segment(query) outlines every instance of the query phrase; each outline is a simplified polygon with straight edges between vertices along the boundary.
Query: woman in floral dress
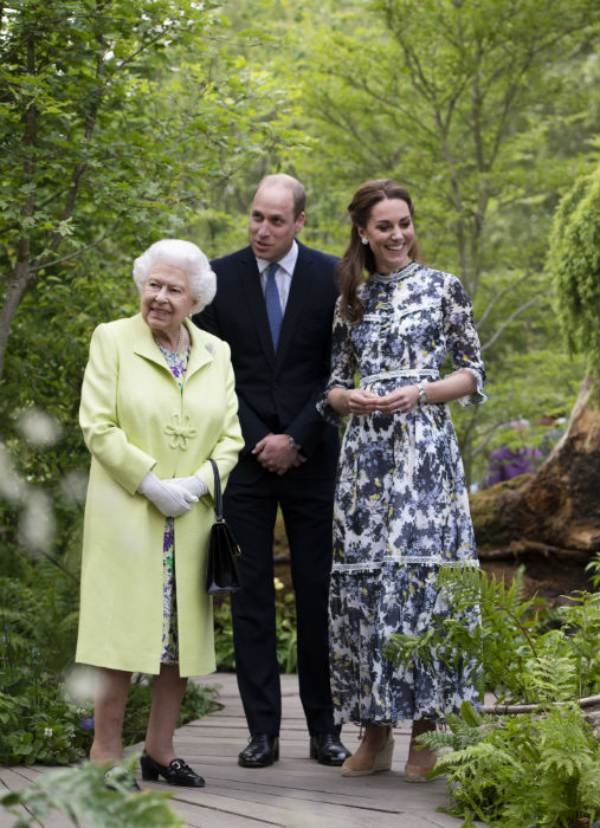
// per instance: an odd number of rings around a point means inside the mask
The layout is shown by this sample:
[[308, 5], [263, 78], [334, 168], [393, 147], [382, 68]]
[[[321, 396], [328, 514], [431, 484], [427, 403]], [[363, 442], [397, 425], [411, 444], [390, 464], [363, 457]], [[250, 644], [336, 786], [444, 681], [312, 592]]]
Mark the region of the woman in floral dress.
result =
[[[410, 195], [391, 180], [375, 180], [361, 185], [348, 208], [352, 220], [351, 241], [340, 264], [340, 288], [333, 331], [332, 373], [321, 411], [328, 418], [350, 415], [341, 451], [334, 515], [334, 557], [330, 593], [330, 634], [332, 689], [338, 724], [351, 720], [365, 727], [358, 751], [343, 764], [342, 773], [347, 776], [365, 775], [392, 767], [392, 726], [401, 719], [413, 719], [411, 746], [405, 774], [407, 780], [422, 781], [436, 760], [432, 751], [416, 750], [413, 739], [466, 700], [475, 700], [474, 673], [477, 665], [468, 662], [453, 670], [432, 657], [427, 664], [415, 658], [409, 666], [397, 667], [384, 654], [384, 645], [393, 633], [422, 634], [450, 610], [436, 580], [441, 566], [478, 566], [461, 457], [446, 402], [477, 403], [483, 401], [484, 372], [469, 299], [457, 277], [419, 263]], [[442, 380], [439, 369], [449, 354], [455, 370]], [[479, 623], [475, 612], [464, 623]]]

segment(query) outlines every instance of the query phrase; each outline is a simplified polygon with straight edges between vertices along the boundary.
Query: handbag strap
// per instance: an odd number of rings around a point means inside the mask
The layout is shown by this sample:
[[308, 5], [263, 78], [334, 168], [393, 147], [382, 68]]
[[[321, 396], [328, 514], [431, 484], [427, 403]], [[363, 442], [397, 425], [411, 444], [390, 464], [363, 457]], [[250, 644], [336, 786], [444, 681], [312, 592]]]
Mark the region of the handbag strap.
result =
[[214, 478], [214, 492], [215, 514], [217, 522], [223, 521], [223, 507], [221, 485], [218, 467], [215, 461], [211, 458], [208, 459], [212, 467]]

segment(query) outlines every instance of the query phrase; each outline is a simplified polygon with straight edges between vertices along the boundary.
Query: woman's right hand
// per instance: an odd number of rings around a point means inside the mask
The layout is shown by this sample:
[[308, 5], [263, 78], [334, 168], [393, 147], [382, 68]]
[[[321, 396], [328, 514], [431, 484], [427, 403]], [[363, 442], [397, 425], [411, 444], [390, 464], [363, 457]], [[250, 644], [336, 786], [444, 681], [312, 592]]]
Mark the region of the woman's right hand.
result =
[[380, 397], [376, 394], [359, 388], [355, 389], [338, 388], [332, 388], [328, 395], [328, 402], [337, 413], [341, 415], [367, 415], [372, 413], [377, 410], [380, 402]]
[[153, 472], [149, 472], [143, 479], [138, 488], [138, 492], [149, 499], [161, 513], [167, 517], [176, 517], [191, 510], [193, 503], [198, 502], [198, 497], [192, 493], [184, 486], [175, 479], [165, 480], [160, 480]]

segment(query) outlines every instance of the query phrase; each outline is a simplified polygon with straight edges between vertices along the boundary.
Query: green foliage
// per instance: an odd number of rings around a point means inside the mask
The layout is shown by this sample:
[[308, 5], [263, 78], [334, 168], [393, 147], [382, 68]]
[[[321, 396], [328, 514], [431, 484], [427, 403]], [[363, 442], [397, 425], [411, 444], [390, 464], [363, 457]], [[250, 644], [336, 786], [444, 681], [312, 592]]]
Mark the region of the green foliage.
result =
[[547, 270], [554, 280], [558, 299], [557, 312], [570, 349], [588, 354], [591, 369], [597, 376], [600, 360], [600, 167], [592, 173], [577, 180], [573, 187], [563, 198], [555, 214], [547, 262]]
[[[285, 673], [294, 673], [297, 669], [297, 642], [295, 602], [293, 592], [286, 590], [281, 580], [275, 577], [276, 644], [277, 658], [281, 671]], [[235, 657], [233, 639], [233, 633], [229, 598], [223, 597], [215, 605], [215, 643], [217, 666], [219, 670], [235, 671]]]
[[[77, 590], [75, 582], [67, 575], [46, 561], [32, 562], [25, 558], [20, 561], [20, 578], [0, 578], [0, 764], [70, 764], [87, 756], [91, 743], [93, 722], [91, 705], [70, 702], [64, 686], [65, 675], [72, 665], [77, 625]], [[151, 702], [151, 682], [138, 676], [130, 689], [123, 731], [123, 740], [126, 745], [137, 743], [144, 738]], [[200, 718], [218, 707], [213, 690], [188, 683], [178, 724]]]
[[[392, 635], [386, 651], [389, 657], [406, 665], [414, 658], [425, 658], [428, 651], [434, 650], [437, 658], [448, 664], [462, 658], [478, 660], [482, 666], [482, 690], [492, 692], [499, 701], [510, 703], [532, 703], [550, 700], [567, 700], [597, 693], [600, 689], [600, 654], [596, 646], [600, 631], [600, 593], [579, 592], [571, 596], [556, 610], [552, 610], [538, 598], [524, 598], [522, 571], [507, 585], [504, 581], [475, 568], [448, 568], [441, 569], [438, 577], [445, 605], [454, 608], [449, 618], [444, 614], [434, 618], [430, 629], [420, 636]], [[481, 614], [481, 624], [466, 626], [464, 622], [465, 613], [477, 606]]]
[[[578, 393], [585, 370], [584, 358], [573, 358], [557, 349], [556, 337], [552, 347], [538, 348], [535, 343], [536, 335], [510, 346], [504, 341], [502, 349], [501, 364], [491, 365], [486, 392], [490, 398], [484, 406], [470, 407], [453, 406], [452, 417], [461, 440], [465, 467], [470, 480], [484, 484], [489, 468], [489, 453], [496, 449], [506, 447], [513, 449], [533, 448], [540, 451], [539, 465], [547, 457], [563, 430]], [[515, 430], [509, 423], [520, 420], [529, 424], [522, 430]], [[555, 418], [559, 421], [549, 425], [547, 417]], [[547, 309], [548, 319], [554, 318], [551, 310]]]
[[[477, 294], [485, 272], [492, 297], [497, 293], [497, 278], [511, 269], [513, 285], [520, 277], [519, 269], [538, 271], [555, 189], [569, 180], [575, 155], [569, 137], [595, 134], [587, 106], [593, 97], [593, 81], [582, 71], [570, 74], [575, 65], [593, 64], [589, 49], [599, 17], [594, 4], [554, 0], [542, 8], [533, 0], [516, 5], [510, 0], [478, 2], [418, 2], [414, 0], [376, 0], [370, 3], [348, 3], [338, 14], [331, 3], [316, 27], [305, 6], [304, 23], [316, 30], [309, 44], [304, 29], [295, 44], [307, 67], [298, 79], [308, 99], [307, 113], [318, 124], [321, 152], [306, 159], [306, 169], [331, 182], [335, 194], [345, 189], [345, 204], [359, 180], [384, 175], [398, 177], [415, 191], [419, 225], [428, 255], [443, 268], [458, 270], [472, 295]], [[331, 203], [329, 187], [324, 198]]]
[[55, 683], [56, 677], [49, 674], [41, 674], [38, 682], [30, 684], [23, 681], [21, 687], [10, 688], [10, 694], [0, 690], [0, 721], [2, 728], [0, 739], [0, 765], [29, 765], [33, 764], [64, 765], [81, 760], [86, 754], [91, 743], [88, 732], [82, 726], [82, 721], [91, 714], [86, 707], [76, 707], [65, 702], [61, 687]]
[[[444, 612], [433, 620], [430, 629], [420, 636], [393, 635], [386, 647], [388, 657], [406, 664], [417, 658], [423, 659], [432, 658], [428, 651], [441, 661], [450, 665], [458, 658], [474, 659], [482, 663], [481, 681], [485, 682], [480, 689], [493, 691], [500, 700], [526, 698], [525, 665], [536, 652], [531, 635], [539, 623], [535, 601], [524, 599], [523, 576], [521, 571], [508, 587], [500, 580], [474, 567], [441, 568], [438, 578], [444, 595], [443, 605], [452, 607], [453, 611], [448, 618]], [[483, 620], [480, 625], [465, 625], [464, 618], [468, 611], [478, 606]]]
[[358, 183], [368, 178], [392, 176], [409, 186], [416, 205], [416, 227], [425, 256], [432, 265], [459, 274], [472, 296], [488, 373], [490, 399], [485, 406], [454, 412], [468, 482], [482, 483], [493, 438], [510, 419], [527, 418], [532, 424], [552, 410], [569, 411], [583, 373], [581, 360], [570, 362], [563, 356], [561, 340], [556, 337], [550, 281], [543, 268], [553, 211], [562, 192], [588, 167], [592, 140], [599, 128], [597, 97], [600, 67], [594, 46], [600, 17], [597, 3], [556, 0], [543, 6], [533, 0], [517, 4], [510, 0], [478, 2], [418, 2], [414, 0], [376, 0], [372, 2], [318, 3], [319, 13], [303, 4], [301, 29], [286, 31], [294, 50], [293, 81], [305, 100], [305, 130], [320, 143], [296, 154], [297, 170], [310, 187], [309, 238], [340, 253], [349, 238], [345, 207]]
[[559, 708], [552, 708], [542, 716], [507, 717], [501, 721], [481, 717], [477, 726], [467, 726], [464, 721], [467, 714], [472, 721], [476, 716], [475, 711], [462, 711], [461, 717], [449, 717], [446, 733], [426, 734], [419, 738], [423, 744], [442, 752], [433, 775], [446, 775], [453, 802], [451, 812], [465, 820], [463, 827], [472, 826], [475, 819], [500, 828], [559, 828], [590, 824], [600, 814], [600, 793], [597, 783], [600, 772], [600, 745], [578, 706], [572, 704]]
[[0, 578], [0, 730], [0, 764], [67, 764], [81, 759], [89, 747], [89, 734], [82, 725], [82, 720], [90, 714], [86, 708], [70, 704], [65, 700], [61, 684], [61, 672], [73, 657], [77, 620], [77, 584], [60, 572], [58, 576], [51, 564], [41, 561], [37, 565], [24, 559], [20, 563], [20, 578]]
[[[70, 824], [76, 827], [84, 823], [97, 828], [183, 828], [184, 824], [168, 805], [169, 794], [153, 791], [131, 794], [123, 787], [115, 791], [108, 790], [103, 782], [106, 767], [88, 763], [80, 767], [46, 773], [33, 783], [20, 791], [6, 794], [0, 798], [0, 805], [16, 818], [11, 828], [32, 828], [53, 815], [60, 814], [68, 818]], [[121, 767], [124, 782], [133, 770], [138, 757], [133, 757]]]
[[217, 669], [232, 672], [235, 670], [235, 659], [232, 622], [231, 617], [230, 602], [228, 597], [224, 596], [215, 600], [214, 607], [215, 641], [215, 648]]
[[[427, 647], [448, 663], [458, 658], [479, 659], [483, 669], [482, 689], [492, 692], [498, 702], [540, 704], [538, 712], [501, 717], [480, 714], [465, 702], [459, 713], [447, 716], [447, 730], [422, 735], [418, 741], [440, 752], [434, 775], [447, 775], [453, 813], [464, 818], [463, 826], [472, 826], [475, 819], [500, 828], [566, 828], [590, 823], [600, 816], [600, 795], [597, 783], [600, 773], [600, 744], [575, 700], [600, 692], [600, 655], [596, 644], [600, 635], [600, 593], [581, 592], [569, 597], [554, 611], [538, 600], [525, 598], [521, 572], [509, 585], [477, 569], [441, 569], [439, 579], [444, 600], [455, 609], [447, 621], [440, 617], [422, 637], [392, 636], [387, 648], [388, 657], [406, 663], [425, 654]], [[477, 606], [481, 613], [481, 625], [476, 628], [461, 625], [461, 615]], [[592, 567], [598, 572], [598, 560]]]

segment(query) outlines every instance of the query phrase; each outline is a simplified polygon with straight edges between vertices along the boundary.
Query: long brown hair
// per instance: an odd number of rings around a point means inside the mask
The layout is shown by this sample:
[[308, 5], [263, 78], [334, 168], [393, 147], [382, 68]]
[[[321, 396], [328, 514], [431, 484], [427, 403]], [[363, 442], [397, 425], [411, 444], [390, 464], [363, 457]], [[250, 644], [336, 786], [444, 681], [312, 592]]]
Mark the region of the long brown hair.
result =
[[[352, 222], [350, 242], [338, 266], [338, 276], [341, 298], [341, 311], [343, 318], [353, 323], [361, 322], [364, 308], [357, 294], [357, 288], [364, 278], [365, 270], [370, 274], [376, 271], [375, 259], [369, 245], [363, 245], [358, 228], [365, 228], [369, 220], [372, 209], [375, 204], [386, 199], [398, 199], [407, 203], [412, 221], [414, 218], [414, 210], [412, 200], [407, 190], [402, 187], [391, 179], [377, 179], [365, 182], [356, 191], [347, 209]], [[413, 259], [421, 258], [416, 239], [407, 253]]]

